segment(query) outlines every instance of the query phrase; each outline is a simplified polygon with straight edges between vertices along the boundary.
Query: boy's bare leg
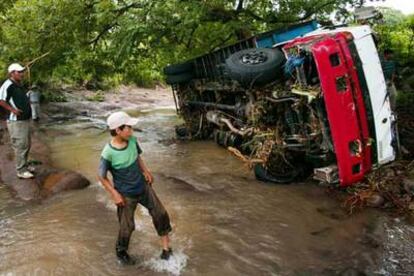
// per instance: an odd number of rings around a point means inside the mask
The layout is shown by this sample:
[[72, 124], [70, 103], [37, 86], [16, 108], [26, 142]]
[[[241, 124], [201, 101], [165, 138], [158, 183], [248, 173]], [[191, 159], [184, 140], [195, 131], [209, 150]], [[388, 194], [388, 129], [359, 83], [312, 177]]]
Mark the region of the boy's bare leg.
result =
[[163, 250], [167, 250], [169, 249], [169, 245], [170, 239], [169, 241], [169, 236], [168, 234], [166, 235], [161, 237], [162, 246]]

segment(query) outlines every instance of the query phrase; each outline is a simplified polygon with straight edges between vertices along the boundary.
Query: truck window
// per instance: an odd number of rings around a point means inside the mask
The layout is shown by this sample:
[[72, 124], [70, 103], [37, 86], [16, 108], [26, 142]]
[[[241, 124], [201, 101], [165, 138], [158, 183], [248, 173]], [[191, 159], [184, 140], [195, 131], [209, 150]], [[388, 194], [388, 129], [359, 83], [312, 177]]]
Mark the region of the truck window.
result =
[[347, 92], [347, 85], [346, 76], [341, 76], [343, 77], [338, 77], [336, 80], [336, 89], [338, 93], [343, 93]]
[[336, 67], [340, 65], [340, 61], [338, 53], [334, 53], [336, 54], [331, 54], [329, 58], [330, 60], [331, 65], [332, 67]]

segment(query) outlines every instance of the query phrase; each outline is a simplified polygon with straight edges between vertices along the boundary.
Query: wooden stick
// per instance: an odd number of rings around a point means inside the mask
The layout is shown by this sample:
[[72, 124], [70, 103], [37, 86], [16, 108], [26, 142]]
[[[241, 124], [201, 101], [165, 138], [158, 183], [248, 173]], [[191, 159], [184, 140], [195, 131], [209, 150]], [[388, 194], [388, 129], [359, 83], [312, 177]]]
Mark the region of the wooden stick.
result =
[[29, 87], [31, 87], [31, 73], [30, 68], [34, 63], [50, 54], [50, 51], [38, 57], [27, 63], [26, 63], [25, 67], [27, 68], [28, 75]]

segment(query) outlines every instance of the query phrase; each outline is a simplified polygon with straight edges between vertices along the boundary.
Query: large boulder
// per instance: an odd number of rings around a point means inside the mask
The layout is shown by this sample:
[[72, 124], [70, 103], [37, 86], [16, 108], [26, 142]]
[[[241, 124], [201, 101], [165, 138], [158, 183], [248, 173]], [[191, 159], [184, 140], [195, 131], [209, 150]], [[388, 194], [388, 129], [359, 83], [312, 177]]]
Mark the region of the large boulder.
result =
[[52, 171], [41, 177], [37, 177], [36, 181], [40, 187], [40, 195], [42, 198], [46, 198], [59, 192], [78, 189], [82, 189], [90, 185], [90, 181], [80, 174], [76, 172], [64, 170], [56, 170]]

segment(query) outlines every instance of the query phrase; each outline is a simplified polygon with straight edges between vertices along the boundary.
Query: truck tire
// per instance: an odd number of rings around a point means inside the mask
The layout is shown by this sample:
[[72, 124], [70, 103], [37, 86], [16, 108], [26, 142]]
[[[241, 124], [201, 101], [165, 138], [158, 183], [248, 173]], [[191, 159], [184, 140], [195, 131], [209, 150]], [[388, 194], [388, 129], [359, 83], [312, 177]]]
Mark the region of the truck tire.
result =
[[300, 177], [301, 176], [303, 171], [301, 167], [299, 167], [295, 170], [293, 170], [288, 173], [281, 175], [276, 175], [271, 173], [261, 164], [256, 164], [254, 168], [254, 172], [257, 180], [265, 182], [269, 182], [279, 184], [290, 184]]
[[278, 49], [258, 48], [246, 49], [232, 54], [226, 61], [226, 66], [230, 77], [244, 86], [249, 87], [253, 85], [263, 85], [273, 81], [281, 77], [282, 75], [282, 68], [285, 62], [285, 57], [282, 51]]
[[167, 75], [166, 79], [166, 83], [169, 84], [175, 84], [184, 83], [188, 82], [193, 79], [193, 74], [191, 73], [180, 73], [182, 74], [171, 75]]
[[164, 70], [164, 74], [167, 75], [174, 75], [193, 71], [193, 62], [189, 62], [191, 61], [183, 63], [177, 64], [173, 64], [165, 67]]

